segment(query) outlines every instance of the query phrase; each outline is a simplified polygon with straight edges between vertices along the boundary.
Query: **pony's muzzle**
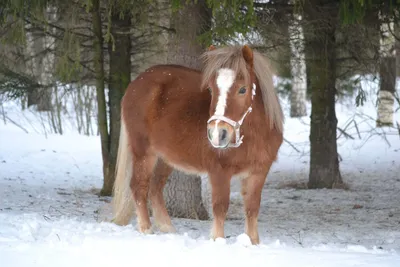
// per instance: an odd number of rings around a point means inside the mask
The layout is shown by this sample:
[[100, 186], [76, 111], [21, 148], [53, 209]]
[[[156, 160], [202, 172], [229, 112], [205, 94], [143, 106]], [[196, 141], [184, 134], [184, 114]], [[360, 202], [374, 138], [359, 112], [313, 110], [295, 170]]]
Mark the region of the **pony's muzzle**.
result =
[[227, 148], [230, 143], [232, 139], [233, 134], [233, 130], [231, 126], [224, 122], [219, 121], [217, 120], [218, 121], [213, 121], [208, 124], [207, 131], [208, 140], [209, 140], [213, 147], [218, 148]]

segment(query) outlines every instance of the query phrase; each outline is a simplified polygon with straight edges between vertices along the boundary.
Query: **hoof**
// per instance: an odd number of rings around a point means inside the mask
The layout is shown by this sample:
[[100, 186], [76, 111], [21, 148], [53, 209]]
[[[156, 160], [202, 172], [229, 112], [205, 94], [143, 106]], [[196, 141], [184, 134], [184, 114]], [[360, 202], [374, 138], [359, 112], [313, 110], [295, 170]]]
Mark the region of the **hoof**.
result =
[[260, 240], [258, 236], [258, 235], [254, 237], [249, 237], [251, 241], [251, 244], [254, 245], [259, 245], [260, 244]]
[[154, 233], [152, 229], [151, 230], [151, 226], [144, 227], [140, 226], [137, 227], [139, 232], [145, 234], [152, 234]]
[[211, 239], [215, 241], [218, 239], [225, 239], [225, 236], [223, 230], [218, 231], [213, 227], [210, 234]]
[[164, 233], [176, 233], [176, 230], [174, 226], [169, 224], [161, 224], [163, 225], [158, 225], [159, 230]]

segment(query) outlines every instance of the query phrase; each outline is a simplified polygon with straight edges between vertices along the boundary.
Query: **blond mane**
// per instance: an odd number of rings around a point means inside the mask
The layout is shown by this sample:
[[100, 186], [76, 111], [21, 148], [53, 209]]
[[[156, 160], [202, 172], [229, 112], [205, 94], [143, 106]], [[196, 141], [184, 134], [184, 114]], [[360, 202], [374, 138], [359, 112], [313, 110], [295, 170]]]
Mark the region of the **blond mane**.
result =
[[[273, 80], [272, 78], [273, 74], [268, 60], [260, 53], [254, 50], [253, 51], [253, 56], [254, 72], [260, 86], [266, 115], [268, 116], [271, 128], [274, 126], [279, 132], [283, 132], [283, 128], [284, 118], [281, 106], [273, 85]], [[201, 57], [203, 59], [204, 63], [201, 88], [205, 88], [209, 80], [215, 75], [217, 70], [223, 68], [227, 68], [231, 69], [244, 78], [247, 84], [249, 82], [250, 76], [247, 65], [242, 53], [242, 46], [229, 46], [205, 52]]]

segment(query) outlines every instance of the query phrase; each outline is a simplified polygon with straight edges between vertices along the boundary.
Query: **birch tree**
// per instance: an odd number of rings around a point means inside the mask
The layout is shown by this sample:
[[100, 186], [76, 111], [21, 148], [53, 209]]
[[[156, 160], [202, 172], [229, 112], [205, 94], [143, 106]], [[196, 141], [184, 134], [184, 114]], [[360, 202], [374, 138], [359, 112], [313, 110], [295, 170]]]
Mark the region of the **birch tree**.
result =
[[395, 29], [394, 30], [395, 24], [392, 16], [383, 15], [381, 11], [380, 16], [380, 68], [379, 72], [380, 80], [380, 85], [378, 94], [377, 121], [376, 120], [377, 127], [388, 126], [393, 126], [394, 102], [395, 100], [394, 96], [396, 84], [396, 58], [395, 39], [394, 35]]
[[[55, 60], [54, 50], [56, 41], [55, 38], [45, 33], [45, 31], [53, 31], [53, 29], [49, 29], [49, 27], [45, 27], [44, 31], [38, 29], [34, 30], [34, 26], [29, 21], [27, 24], [26, 39], [27, 69], [31, 76], [36, 77], [41, 87], [36, 90], [31, 90], [28, 95], [28, 106], [37, 105], [37, 109], [40, 111], [50, 111], [52, 107], [51, 102], [51, 94], [52, 90], [51, 86], [54, 82], [53, 75]], [[55, 6], [49, 5], [45, 7], [44, 14], [44, 22], [53, 23], [57, 20], [57, 10]]]
[[302, 16], [295, 11], [294, 10], [292, 18], [289, 23], [289, 39], [291, 51], [290, 64], [292, 80], [292, 86], [290, 94], [290, 117], [301, 117], [307, 115], [306, 106], [307, 78], [306, 71], [306, 67], [304, 47], [304, 40], [303, 27], [301, 24]]

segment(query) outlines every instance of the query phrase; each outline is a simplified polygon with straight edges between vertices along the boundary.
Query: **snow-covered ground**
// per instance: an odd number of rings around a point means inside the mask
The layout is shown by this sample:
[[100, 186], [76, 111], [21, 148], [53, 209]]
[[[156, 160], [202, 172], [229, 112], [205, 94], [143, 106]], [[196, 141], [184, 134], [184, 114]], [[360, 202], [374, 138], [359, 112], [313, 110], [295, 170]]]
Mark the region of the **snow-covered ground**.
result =
[[[0, 122], [0, 267], [39, 266], [134, 266], [138, 264], [172, 266], [275, 266], [343, 266], [400, 266], [400, 139], [396, 129], [375, 129], [374, 119], [376, 115], [374, 104], [376, 91], [372, 90], [365, 106], [357, 109], [344, 104], [337, 104], [338, 125], [355, 139], [340, 137], [338, 142], [342, 175], [349, 188], [330, 190], [303, 190], [307, 180], [309, 159], [309, 118], [295, 119], [286, 118], [285, 135], [286, 141], [280, 151], [279, 159], [272, 169], [264, 190], [260, 222], [261, 246], [249, 246], [249, 240], [242, 234], [244, 225], [241, 200], [237, 184], [233, 183], [229, 219], [226, 223], [226, 239], [214, 242], [209, 239], [210, 221], [173, 219], [178, 234], [141, 235], [135, 230], [135, 220], [130, 226], [122, 227], [100, 221], [110, 199], [96, 196], [102, 185], [100, 143], [98, 138], [79, 135], [69, 128], [63, 136], [42, 133], [43, 119], [37, 119], [29, 109], [21, 113], [15, 103], [8, 102], [3, 104], [7, 116], [22, 125], [29, 133], [9, 122]], [[395, 119], [400, 122], [399, 111]], [[289, 108], [285, 103], [286, 115]]]

